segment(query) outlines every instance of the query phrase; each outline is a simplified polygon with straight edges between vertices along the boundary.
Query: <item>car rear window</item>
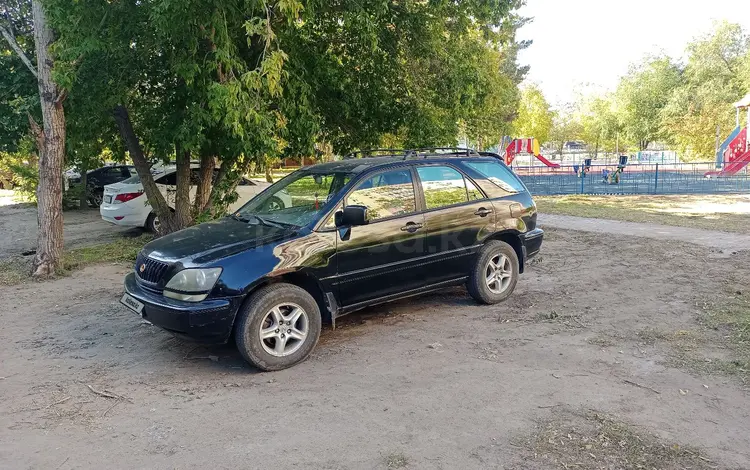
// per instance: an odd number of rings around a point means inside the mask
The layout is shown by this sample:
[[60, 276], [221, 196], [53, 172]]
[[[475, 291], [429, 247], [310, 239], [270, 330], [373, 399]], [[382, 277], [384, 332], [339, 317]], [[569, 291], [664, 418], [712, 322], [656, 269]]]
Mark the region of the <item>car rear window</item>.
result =
[[465, 161], [464, 164], [478, 172], [484, 176], [490, 181], [504, 190], [510, 193], [518, 193], [526, 190], [524, 185], [508, 167], [498, 161], [488, 161]]

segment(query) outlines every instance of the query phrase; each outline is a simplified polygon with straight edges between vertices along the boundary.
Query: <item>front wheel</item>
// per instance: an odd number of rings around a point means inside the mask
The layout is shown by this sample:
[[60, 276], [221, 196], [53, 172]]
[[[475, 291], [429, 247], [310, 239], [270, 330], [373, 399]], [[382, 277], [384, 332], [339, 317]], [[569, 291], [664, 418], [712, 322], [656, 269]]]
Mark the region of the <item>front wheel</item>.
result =
[[476, 301], [486, 304], [494, 304], [506, 300], [512, 293], [516, 286], [520, 269], [518, 257], [513, 247], [503, 241], [493, 240], [486, 243], [479, 253], [467, 285], [469, 293]]
[[235, 340], [239, 351], [245, 360], [264, 371], [273, 371], [288, 368], [306, 359], [315, 347], [319, 338], [322, 324], [320, 311], [316, 301], [307, 291], [295, 285], [283, 283], [278, 283], [263, 287], [253, 294], [243, 305], [239, 311], [235, 331]]

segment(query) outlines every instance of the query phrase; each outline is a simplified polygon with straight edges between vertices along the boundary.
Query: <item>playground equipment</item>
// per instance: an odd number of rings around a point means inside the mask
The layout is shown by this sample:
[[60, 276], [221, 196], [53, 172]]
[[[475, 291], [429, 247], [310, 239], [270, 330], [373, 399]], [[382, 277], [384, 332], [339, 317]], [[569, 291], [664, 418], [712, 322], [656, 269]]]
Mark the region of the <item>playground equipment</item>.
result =
[[620, 176], [627, 164], [628, 156], [626, 155], [620, 155], [618, 165], [616, 171], [611, 171], [607, 169], [602, 170], [603, 183], [611, 185], [614, 184], [619, 184], [620, 180]]
[[[734, 175], [747, 166], [750, 161], [750, 142], [748, 142], [748, 127], [750, 127], [750, 93], [734, 105], [736, 109], [736, 127], [725, 140], [721, 145], [717, 151], [716, 160], [716, 167], [721, 170], [706, 172], [704, 177], [715, 177], [730, 176]], [[747, 110], [747, 126], [743, 129], [740, 124], [740, 110]]]
[[580, 165], [573, 165], [574, 172], [578, 178], [585, 178], [589, 171], [590, 171], [592, 159], [590, 158], [586, 158], [583, 165], [579, 166]]
[[526, 138], [524, 139], [514, 139], [507, 145], [505, 153], [505, 161], [508, 166], [510, 166], [517, 155], [522, 154], [529, 154], [533, 156], [549, 167], [554, 168], [560, 168], [559, 164], [550, 161], [541, 155], [539, 144], [534, 138]]

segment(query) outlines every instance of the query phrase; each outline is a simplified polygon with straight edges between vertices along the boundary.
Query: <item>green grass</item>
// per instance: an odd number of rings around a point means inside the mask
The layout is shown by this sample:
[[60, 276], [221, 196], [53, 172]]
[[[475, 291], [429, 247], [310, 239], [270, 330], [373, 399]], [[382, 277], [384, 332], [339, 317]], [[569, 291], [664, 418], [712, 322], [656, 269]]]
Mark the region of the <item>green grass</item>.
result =
[[108, 243], [94, 245], [68, 250], [64, 253], [63, 260], [63, 267], [65, 271], [80, 269], [93, 264], [121, 262], [133, 262], [143, 246], [154, 238], [149, 234], [143, 234], [137, 237], [126, 237], [120, 238]]
[[[136, 237], [123, 237], [110, 242], [67, 250], [63, 253], [63, 268], [59, 274], [64, 276], [75, 270], [83, 269], [88, 266], [96, 264], [126, 262], [133, 262], [144, 245], [153, 239], [153, 235], [147, 234]], [[26, 258], [12, 258], [0, 260], [0, 285], [14, 285], [34, 280], [30, 275], [31, 269], [31, 257]]]
[[544, 213], [651, 223], [744, 233], [750, 233], [750, 196], [730, 195], [692, 195], [668, 196], [664, 195], [644, 196], [599, 196], [571, 195], [569, 196], [540, 196], [535, 198], [539, 211]]
[[709, 329], [716, 333], [729, 352], [728, 357], [723, 359], [712, 359], [708, 362], [704, 360], [704, 365], [726, 374], [739, 376], [745, 380], [750, 379], [750, 295], [740, 290], [727, 288], [721, 301], [703, 306], [703, 313], [699, 318], [700, 322]]
[[622, 468], [643, 469], [701, 469], [718, 468], [710, 460], [702, 456], [698, 450], [685, 447], [673, 442], [666, 442], [649, 433], [638, 430], [610, 416], [593, 411], [575, 412], [563, 409], [555, 412], [552, 418], [540, 424], [536, 433], [527, 440], [526, 446], [533, 460], [540, 460], [547, 464], [557, 468], [596, 469], [618, 469]]

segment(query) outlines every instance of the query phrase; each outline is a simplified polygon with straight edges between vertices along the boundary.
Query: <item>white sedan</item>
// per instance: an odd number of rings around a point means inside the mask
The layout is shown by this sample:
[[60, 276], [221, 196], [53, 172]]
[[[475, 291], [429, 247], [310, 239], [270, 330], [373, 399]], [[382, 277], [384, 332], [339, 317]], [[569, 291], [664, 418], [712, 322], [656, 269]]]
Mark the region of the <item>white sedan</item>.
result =
[[[139, 176], [134, 176], [118, 183], [104, 186], [103, 201], [100, 207], [100, 213], [103, 220], [114, 224], [123, 226], [144, 227], [153, 232], [158, 231], [159, 221], [147, 199]], [[165, 198], [170, 207], [174, 208], [176, 188], [176, 169], [172, 167], [163, 167], [155, 170], [154, 177], [155, 183]], [[238, 209], [248, 201], [268, 187], [269, 183], [250, 180], [244, 177], [236, 189], [239, 196], [238, 200], [229, 207], [230, 212]], [[282, 207], [291, 206], [291, 198], [285, 193], [280, 193], [280, 200], [272, 202]], [[191, 181], [198, 181], [199, 168], [194, 165], [191, 169]], [[196, 192], [196, 186], [191, 183], [190, 196], [192, 200]]]

